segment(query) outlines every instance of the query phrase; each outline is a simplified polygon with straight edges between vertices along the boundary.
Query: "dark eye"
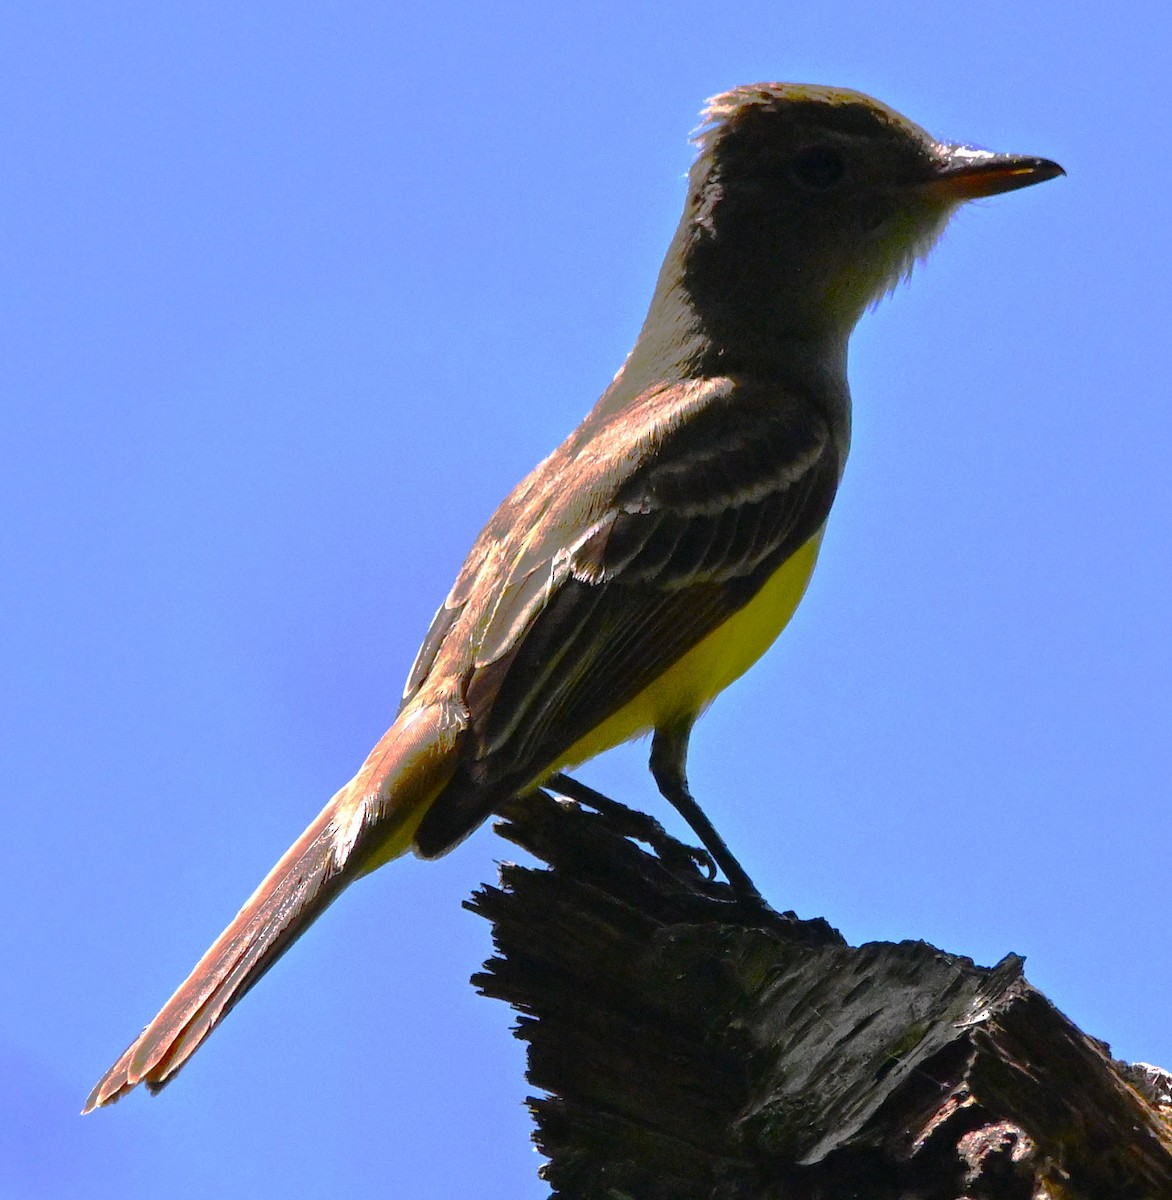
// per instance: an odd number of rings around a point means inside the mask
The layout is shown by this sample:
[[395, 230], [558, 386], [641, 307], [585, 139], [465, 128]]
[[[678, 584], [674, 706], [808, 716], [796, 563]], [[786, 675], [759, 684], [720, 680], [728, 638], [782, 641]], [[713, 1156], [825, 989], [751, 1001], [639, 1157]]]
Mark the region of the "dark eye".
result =
[[846, 173], [846, 163], [842, 154], [832, 146], [812, 146], [795, 155], [791, 165], [793, 173], [800, 183], [810, 188], [821, 190], [832, 188], [842, 181]]

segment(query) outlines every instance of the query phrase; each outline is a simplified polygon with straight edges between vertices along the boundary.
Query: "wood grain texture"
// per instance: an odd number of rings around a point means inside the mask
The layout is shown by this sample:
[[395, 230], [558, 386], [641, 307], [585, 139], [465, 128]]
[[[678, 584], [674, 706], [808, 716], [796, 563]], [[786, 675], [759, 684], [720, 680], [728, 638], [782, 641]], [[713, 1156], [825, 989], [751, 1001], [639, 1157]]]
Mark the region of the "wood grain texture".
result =
[[662, 860], [626, 838], [644, 817], [625, 824], [542, 794], [511, 805], [499, 831], [550, 865], [550, 869], [503, 864], [500, 886], [481, 890], [469, 906], [492, 921], [498, 954], [473, 981], [487, 994], [508, 1001], [521, 1013], [517, 1034], [528, 1043], [537, 1144], [549, 1160], [543, 1172], [557, 1197], [633, 1197], [642, 1200], [896, 1200], [1164, 1200], [1172, 1195], [1172, 1130], [1159, 1086], [1144, 1089], [1148, 1073], [1114, 1061], [1106, 1045], [1082, 1033], [1027, 981], [1014, 954], [988, 969], [920, 942], [849, 947], [826, 922], [745, 910], [732, 902], [726, 885], [708, 881], [681, 849]]

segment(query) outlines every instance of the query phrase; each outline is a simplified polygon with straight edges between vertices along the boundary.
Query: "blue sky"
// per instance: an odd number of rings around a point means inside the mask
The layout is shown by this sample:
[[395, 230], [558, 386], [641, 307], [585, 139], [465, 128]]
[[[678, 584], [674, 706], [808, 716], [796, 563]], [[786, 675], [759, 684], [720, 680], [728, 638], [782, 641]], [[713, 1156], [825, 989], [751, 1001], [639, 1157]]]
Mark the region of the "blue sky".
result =
[[[986, 964], [1020, 951], [1032, 982], [1121, 1056], [1172, 1065], [1172, 939], [1168, 926], [1172, 434], [1166, 364], [1170, 295], [1167, 14], [1153, 3], [1108, 18], [1089, 6], [912, 3], [546, 4], [59, 4], [7, 4], [0, 118], [0, 513], [0, 722], [9, 858], [1, 883], [0, 1192], [6, 1197], [540, 1197], [511, 1013], [466, 983], [489, 952], [488, 928], [459, 905], [511, 850], [485, 829], [440, 864], [402, 862], [353, 888], [229, 1019], [170, 1089], [80, 1120], [84, 1095], [389, 722], [418, 642], [474, 535], [497, 501], [585, 412], [630, 348], [681, 204], [691, 129], [705, 97], [737, 83], [779, 78], [852, 86], [879, 96], [943, 138], [1055, 157], [1070, 177], [966, 209], [910, 284], [863, 321], [852, 345], [855, 445], [812, 588], [780, 645], [712, 709], [695, 736], [691, 767], [696, 792], [775, 906], [826, 917], [853, 940], [922, 938]], [[637, 745], [591, 765], [585, 778], [664, 817]]]

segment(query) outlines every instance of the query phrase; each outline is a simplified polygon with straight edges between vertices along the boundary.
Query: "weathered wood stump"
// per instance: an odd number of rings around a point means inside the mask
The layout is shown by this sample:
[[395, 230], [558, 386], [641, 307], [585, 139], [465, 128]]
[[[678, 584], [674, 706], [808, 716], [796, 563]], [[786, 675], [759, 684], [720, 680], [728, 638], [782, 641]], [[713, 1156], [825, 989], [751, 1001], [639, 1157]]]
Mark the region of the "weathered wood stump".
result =
[[[1168, 1075], [1158, 1069], [1114, 1062], [1106, 1045], [1082, 1033], [1024, 978], [1016, 955], [988, 969], [920, 942], [850, 946], [826, 922], [743, 907], [677, 841], [638, 829], [638, 816], [618, 807], [604, 815], [543, 793], [509, 806], [497, 830], [550, 867], [502, 864], [500, 887], [484, 887], [467, 904], [493, 922], [497, 955], [473, 981], [485, 994], [505, 1000], [521, 1013], [516, 1034], [528, 1043], [528, 1080], [546, 1095], [530, 1099], [546, 1178], [556, 1197], [626, 1200], [1171, 1200], [1172, 1130]], [[653, 855], [626, 836], [633, 830], [651, 838], [660, 852]]]

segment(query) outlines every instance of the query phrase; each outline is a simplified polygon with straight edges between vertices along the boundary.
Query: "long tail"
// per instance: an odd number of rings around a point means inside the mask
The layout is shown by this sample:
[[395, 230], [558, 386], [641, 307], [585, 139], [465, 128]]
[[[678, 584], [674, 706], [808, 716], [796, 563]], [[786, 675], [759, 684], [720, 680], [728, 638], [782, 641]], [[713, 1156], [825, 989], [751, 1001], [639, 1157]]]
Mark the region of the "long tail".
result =
[[89, 1095], [83, 1113], [113, 1102], [141, 1082], [155, 1093], [173, 1077], [218, 1023], [351, 881], [408, 850], [421, 817], [454, 770], [454, 747], [465, 722], [441, 705], [417, 710], [407, 709], [380, 741], [352, 781], [340, 790], [283, 856], [155, 1018], [107, 1072]]

